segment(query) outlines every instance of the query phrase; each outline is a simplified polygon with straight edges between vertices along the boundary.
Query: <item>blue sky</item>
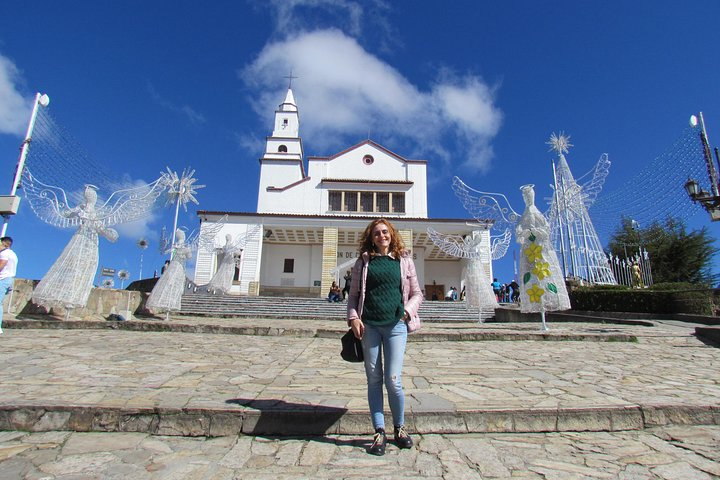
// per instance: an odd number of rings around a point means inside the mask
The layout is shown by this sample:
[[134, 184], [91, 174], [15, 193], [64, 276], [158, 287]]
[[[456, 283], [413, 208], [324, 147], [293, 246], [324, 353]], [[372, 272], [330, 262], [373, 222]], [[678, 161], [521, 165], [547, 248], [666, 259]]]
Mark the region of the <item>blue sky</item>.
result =
[[[608, 153], [612, 166], [604, 190], [611, 191], [666, 149], [685, 127], [690, 114], [703, 110], [711, 142], [720, 140], [719, 47], [720, 2], [624, 1], [457, 1], [453, 2], [314, 0], [223, 1], [200, 4], [195, 1], [7, 1], [0, 3], [0, 159], [8, 192], [35, 91], [49, 94], [53, 117], [81, 143], [94, 162], [135, 179], [154, 180], [166, 166], [179, 171], [189, 166], [197, 171], [200, 205], [181, 215], [180, 224], [197, 227], [196, 210], [255, 211], [259, 163], [265, 136], [271, 134], [274, 108], [283, 100], [289, 72], [294, 72], [293, 89], [300, 111], [301, 131], [306, 155], [328, 156], [369, 137], [404, 157], [429, 161], [429, 217], [467, 218], [449, 187], [453, 174], [478, 189], [504, 193], [521, 209], [520, 185], [534, 183], [540, 199], [550, 194], [552, 154], [545, 143], [553, 132], [563, 131], [573, 138], [568, 160], [577, 177], [591, 169], [601, 154]], [[19, 277], [41, 278], [73, 233], [41, 223], [25, 204], [7, 227], [21, 261]], [[117, 245], [101, 240], [100, 265], [127, 270], [137, 279], [140, 251], [134, 243], [143, 235], [152, 243], [144, 255], [144, 277], [163, 264], [156, 247], [161, 225], [172, 225], [172, 210], [167, 208], [148, 221], [122, 229]], [[687, 220], [692, 227], [707, 225], [714, 237], [719, 230], [700, 212]], [[512, 278], [510, 254], [494, 268], [501, 279]]]

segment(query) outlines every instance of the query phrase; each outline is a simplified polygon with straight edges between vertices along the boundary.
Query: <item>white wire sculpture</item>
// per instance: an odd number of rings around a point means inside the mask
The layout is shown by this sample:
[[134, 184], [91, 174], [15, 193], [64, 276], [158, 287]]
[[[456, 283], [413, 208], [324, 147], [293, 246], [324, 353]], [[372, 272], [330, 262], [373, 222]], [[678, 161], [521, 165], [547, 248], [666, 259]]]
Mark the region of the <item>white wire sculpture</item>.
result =
[[499, 307], [491, 285], [489, 274], [483, 266], [483, 260], [496, 259], [495, 255], [501, 253], [500, 257], [505, 253], [502, 241], [496, 241], [490, 249], [484, 246], [482, 235], [477, 231], [473, 231], [472, 235], [462, 236], [441, 233], [428, 226], [427, 231], [429, 237], [438, 248], [451, 256], [468, 259], [468, 263], [464, 270], [463, 275], [467, 283], [466, 288], [467, 307], [478, 307], [478, 320], [482, 324], [484, 311], [490, 311], [494, 313], [494, 309]]
[[76, 232], [58, 258], [34, 290], [32, 299], [34, 303], [48, 308], [61, 307], [66, 308], [66, 320], [71, 309], [84, 307], [87, 303], [98, 265], [98, 236], [100, 235], [112, 242], [117, 240], [118, 234], [111, 226], [140, 219], [148, 215], [164, 187], [160, 179], [143, 186], [115, 191], [102, 205], [97, 206], [98, 196], [94, 186], [86, 185], [83, 194], [83, 200], [75, 207], [70, 207], [66, 194], [62, 188], [46, 184], [38, 179], [26, 168], [23, 172], [22, 188], [26, 199], [37, 216], [42, 220], [56, 227], [65, 228], [77, 227]]
[[516, 241], [521, 244], [520, 267], [520, 308], [522, 313], [537, 312], [541, 314], [542, 327], [544, 331], [548, 330], [545, 319], [545, 311], [567, 310], [571, 308], [570, 302], [557, 256], [552, 245], [549, 225], [545, 217], [535, 206], [534, 185], [524, 185], [521, 189], [526, 208], [518, 223], [516, 230]]
[[[195, 169], [185, 168], [181, 175], [167, 167], [167, 172], [163, 173], [163, 181], [167, 188], [167, 205], [175, 204], [175, 214], [174, 219], [172, 244], [175, 244], [175, 234], [177, 230], [177, 225], [180, 205], [182, 204], [187, 213], [187, 203], [192, 202], [198, 205], [199, 203], [195, 197], [196, 189], [202, 188], [206, 185], [194, 185], [197, 180], [194, 176]], [[170, 254], [173, 254], [171, 250]]]
[[[547, 220], [534, 204], [534, 189], [531, 184], [521, 188], [526, 207], [522, 217], [517, 213], [503, 194], [478, 191], [469, 187], [456, 176], [453, 180], [453, 190], [471, 215], [479, 221], [493, 220], [492, 228], [503, 233], [494, 238], [492, 245], [493, 259], [501, 258], [506, 252], [509, 246], [512, 230], [516, 235], [516, 241], [522, 245], [520, 288], [521, 312], [541, 312], [542, 330], [547, 330], [544, 311], [570, 309], [570, 304], [562, 273], [559, 269], [559, 261], [550, 241], [550, 232]], [[541, 262], [536, 269], [535, 261]], [[531, 247], [529, 254], [526, 250]]]
[[149, 246], [149, 242], [148, 240], [144, 238], [140, 238], [136, 243], [136, 244], [141, 251], [140, 258], [139, 271], [138, 280], [142, 280], [142, 274], [143, 262], [144, 250], [148, 248]]
[[128, 280], [130, 278], [130, 274], [127, 270], [123, 269], [118, 272], [118, 277], [121, 281], [121, 289], [124, 289], [124, 281]]
[[215, 247], [214, 244], [200, 244], [208, 253], [218, 254], [219, 259], [219, 264], [217, 270], [208, 284], [204, 288], [209, 292], [215, 293], [219, 291], [223, 294], [227, 294], [231, 289], [236, 267], [240, 267], [242, 252], [246, 244], [249, 239], [256, 236], [260, 230], [260, 226], [257, 225], [243, 234], [238, 234], [235, 238], [230, 234], [225, 235], [225, 244], [220, 247]]
[[617, 283], [593, 224], [588, 211], [601, 191], [610, 168], [610, 162], [606, 153], [602, 155], [593, 169], [578, 180], [581, 181], [592, 174], [592, 178], [584, 184], [578, 183], [571, 172], [565, 156], [571, 146], [570, 137], [561, 132], [560, 135], [552, 134], [547, 144], [551, 146], [551, 151], [557, 152], [558, 160], [553, 164], [554, 174], [554, 192], [548, 215], [552, 242], [556, 251], [560, 254], [562, 270], [566, 278], [575, 277], [591, 284], [613, 284]]
[[169, 320], [169, 313], [181, 310], [182, 297], [186, 285], [189, 281], [186, 275], [185, 263], [190, 259], [200, 243], [213, 242], [215, 237], [223, 226], [225, 222], [209, 224], [203, 223], [199, 232], [190, 236], [186, 241], [185, 232], [180, 228], [176, 229], [173, 236], [174, 240], [172, 244], [164, 238], [161, 239], [160, 250], [162, 254], [172, 253], [168, 267], [158, 280], [150, 294], [146, 303], [146, 307], [155, 313], [165, 312], [165, 318]]
[[497, 234], [491, 236], [491, 247], [494, 259], [502, 258], [506, 253], [512, 240], [512, 233], [520, 217], [518, 213], [513, 210], [507, 198], [502, 194], [476, 190], [468, 186], [459, 177], [454, 177], [452, 187], [456, 195], [466, 209], [475, 219], [484, 224], [492, 220], [491, 231]]

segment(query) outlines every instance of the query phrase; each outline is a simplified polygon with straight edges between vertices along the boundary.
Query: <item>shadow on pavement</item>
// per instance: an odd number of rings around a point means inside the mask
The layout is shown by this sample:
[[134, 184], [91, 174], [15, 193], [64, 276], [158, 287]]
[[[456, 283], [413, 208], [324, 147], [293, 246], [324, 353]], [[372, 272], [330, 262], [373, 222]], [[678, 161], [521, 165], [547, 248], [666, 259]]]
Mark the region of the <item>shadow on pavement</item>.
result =
[[[252, 399], [236, 398], [225, 400], [227, 404], [239, 405], [247, 408], [243, 428], [243, 433], [257, 435], [306, 436], [317, 436], [335, 432], [340, 421], [348, 411], [346, 408], [327, 406], [302, 404], [273, 399]], [[335, 443], [334, 439], [327, 439], [327, 443]], [[353, 441], [348, 444], [355, 444]]]

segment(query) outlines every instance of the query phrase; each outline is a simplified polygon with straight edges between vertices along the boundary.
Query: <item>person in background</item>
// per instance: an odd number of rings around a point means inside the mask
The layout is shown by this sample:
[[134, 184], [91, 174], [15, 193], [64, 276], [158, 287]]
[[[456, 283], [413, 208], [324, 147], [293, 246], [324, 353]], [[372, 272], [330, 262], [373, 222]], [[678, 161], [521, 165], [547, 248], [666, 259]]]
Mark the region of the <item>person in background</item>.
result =
[[519, 299], [520, 292], [519, 288], [519, 284], [513, 279], [509, 285], [512, 290], [511, 299], [512, 303], [517, 303]]
[[453, 299], [453, 295], [454, 287], [451, 287], [447, 292], [445, 298], [446, 301], [452, 301]]
[[352, 270], [352, 281], [347, 307], [347, 320], [355, 336], [362, 341], [367, 385], [367, 393], [372, 422], [375, 433], [368, 453], [384, 456], [387, 440], [385, 430], [383, 387], [384, 382], [393, 419], [395, 444], [400, 448], [412, 448], [413, 442], [405, 427], [405, 397], [402, 385], [402, 369], [408, 332], [406, 323], [411, 317], [415, 317], [423, 298], [412, 257], [404, 247], [402, 240], [394, 226], [386, 219], [381, 218], [372, 221], [361, 236], [360, 255]]
[[345, 282], [344, 287], [342, 291], [342, 296], [343, 302], [346, 298], [346, 293], [349, 293], [350, 289], [352, 276], [350, 270], [348, 270], [343, 278], [344, 278]]
[[3, 302], [5, 297], [12, 289], [16, 272], [18, 260], [17, 255], [13, 252], [11, 248], [13, 241], [11, 237], [5, 236], [0, 239], [0, 335], [2, 335]]
[[328, 302], [339, 302], [341, 299], [341, 291], [339, 287], [336, 283], [337, 282], [333, 281], [328, 295]]
[[498, 302], [501, 300], [500, 295], [501, 285], [498, 281], [497, 278], [493, 278], [493, 282], [491, 282], [491, 285], [494, 293]]

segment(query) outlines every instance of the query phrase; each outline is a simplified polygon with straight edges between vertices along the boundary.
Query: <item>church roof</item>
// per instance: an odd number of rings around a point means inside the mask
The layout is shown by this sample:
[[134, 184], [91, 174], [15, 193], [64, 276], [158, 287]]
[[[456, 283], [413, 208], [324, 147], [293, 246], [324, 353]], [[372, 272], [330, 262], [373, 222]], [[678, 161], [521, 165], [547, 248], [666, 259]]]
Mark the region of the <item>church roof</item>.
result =
[[297, 107], [292, 90], [289, 87], [284, 102], [280, 106], [281, 111], [297, 111]]
[[323, 178], [320, 183], [351, 183], [374, 184], [398, 184], [413, 185], [415, 182], [408, 180], [384, 180], [380, 179], [376, 180], [370, 179], [353, 179], [349, 178], [345, 179], [341, 178]]
[[427, 160], [415, 160], [407, 159], [400, 155], [395, 153], [374, 141], [367, 139], [338, 153], [327, 157], [315, 156], [308, 156], [308, 160], [323, 161], [329, 161], [346, 154], [365, 145], [370, 145], [403, 162], [410, 163], [427, 163]]
[[[477, 223], [479, 220], [472, 218], [436, 218], [395, 216], [391, 215], [384, 216], [379, 214], [371, 215], [335, 215], [280, 213], [237, 212], [229, 211], [198, 210], [196, 213], [202, 220], [203, 216], [212, 215], [222, 216], [226, 215], [231, 216], [259, 217], [292, 218], [321, 219], [334, 219], [371, 220], [382, 217], [386, 218], [394, 222], [399, 221], [407, 221], [429, 223]], [[489, 224], [494, 223], [492, 219], [488, 219], [483, 222]]]

